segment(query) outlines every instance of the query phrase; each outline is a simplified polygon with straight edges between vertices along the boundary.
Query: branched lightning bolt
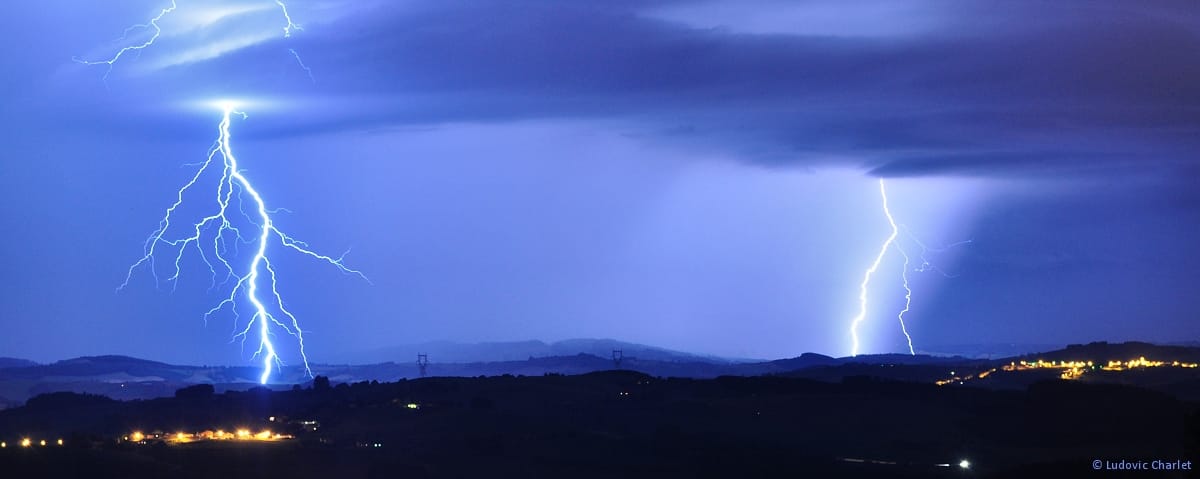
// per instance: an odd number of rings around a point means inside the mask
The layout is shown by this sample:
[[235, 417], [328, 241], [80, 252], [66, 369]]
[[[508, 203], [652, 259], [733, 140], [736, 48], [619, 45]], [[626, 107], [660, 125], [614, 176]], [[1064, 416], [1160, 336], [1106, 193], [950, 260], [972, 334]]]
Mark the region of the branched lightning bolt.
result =
[[[285, 38], [290, 38], [293, 31], [301, 31], [304, 29], [299, 25], [294, 23], [288, 11], [286, 4], [281, 0], [275, 0], [275, 3], [279, 6], [286, 21], [286, 24], [283, 28]], [[294, 48], [288, 48], [289, 53], [293, 56], [300, 68], [304, 70], [311, 81], [315, 84], [315, 79], [311, 70], [303, 61], [300, 56]]]
[[919, 272], [935, 271], [947, 278], [953, 278], [957, 275], [950, 274], [933, 264], [929, 257], [929, 253], [938, 254], [957, 247], [973, 243], [971, 239], [956, 242], [940, 247], [931, 247], [927, 245], [911, 232], [907, 226], [901, 224], [900, 227], [909, 239], [913, 241], [921, 250], [919, 257], [921, 264], [912, 271]]
[[139, 44], [124, 47], [119, 50], [111, 57], [105, 60], [90, 61], [81, 59], [75, 56], [71, 59], [76, 62], [87, 65], [106, 65], [106, 71], [102, 78], [106, 81], [113, 68], [114, 64], [122, 58], [126, 53], [133, 52], [139, 52], [153, 45], [161, 35], [162, 31], [158, 23], [161, 19], [177, 9], [176, 0], [171, 0], [171, 7], [163, 8], [158, 15], [149, 20], [147, 23], [134, 25], [126, 29], [124, 34], [121, 39], [126, 38], [131, 31], [139, 29], [153, 29], [153, 33], [150, 38]]
[[905, 292], [905, 303], [903, 308], [898, 312], [897, 316], [901, 330], [905, 337], [910, 355], [916, 355], [911, 335], [903, 318], [911, 309], [912, 290], [909, 280], [909, 273], [912, 259], [901, 242], [896, 240], [902, 230], [908, 238], [920, 248], [921, 252], [918, 257], [922, 263], [912, 272], [936, 271], [947, 277], [953, 277], [933, 264], [927, 256], [931, 253], [941, 253], [948, 249], [971, 243], [972, 240], [961, 241], [939, 248], [931, 248], [914, 235], [908, 227], [902, 224], [897, 224], [890, 210], [884, 180], [879, 180], [883, 211], [892, 230], [872, 264], [865, 273], [863, 281], [860, 285], [860, 312], [852, 321], [850, 330], [852, 338], [852, 355], [858, 356], [859, 344], [857, 328], [867, 315], [867, 290], [871, 277], [877, 270], [890, 248], [894, 246], [904, 261], [901, 276], [902, 285]]
[[[929, 257], [929, 253], [940, 253], [952, 248], [972, 243], [972, 240], [959, 241], [939, 248], [931, 248], [914, 235], [908, 227], [901, 223], [900, 227], [908, 238], [919, 247], [921, 251], [918, 257], [922, 263], [910, 271], [921, 273], [931, 271], [935, 271], [947, 278], [955, 277], [933, 264]], [[909, 276], [911, 260], [910, 256], [900, 243], [896, 243], [896, 249], [903, 256], [904, 262], [901, 275], [903, 287], [905, 291], [905, 306], [897, 315], [902, 331], [905, 335], [910, 355], [915, 355], [912, 339], [905, 324], [904, 315], [911, 310], [912, 291], [909, 282]]]
[[852, 338], [852, 355], [857, 357], [859, 349], [859, 340], [857, 330], [858, 326], [865, 318], [867, 313], [868, 291], [868, 286], [872, 276], [878, 269], [887, 252], [899, 234], [899, 229], [890, 212], [884, 181], [880, 178], [879, 183], [880, 191], [883, 201], [883, 211], [888, 220], [892, 231], [883, 244], [874, 261], [864, 274], [864, 278], [860, 285], [860, 293], [859, 297], [860, 309], [858, 315], [853, 318], [850, 330]]
[[[256, 329], [259, 345], [253, 357], [262, 357], [263, 371], [259, 381], [266, 384], [274, 368], [283, 365], [271, 340], [273, 326], [296, 338], [306, 374], [311, 375], [304, 344], [304, 334], [295, 315], [285, 307], [277, 286], [276, 272], [268, 255], [268, 245], [275, 244], [330, 264], [347, 274], [352, 274], [367, 279], [360, 271], [348, 268], [343, 261], [344, 256], [335, 258], [314, 252], [306, 244], [286, 234], [275, 225], [271, 215], [283, 209], [268, 209], [261, 195], [243, 174], [231, 147], [230, 126], [233, 115], [247, 116], [230, 105], [225, 105], [217, 139], [194, 175], [177, 193], [176, 201], [168, 208], [158, 226], [144, 242], [144, 255], [129, 268], [125, 281], [118, 287], [118, 291], [126, 287], [137, 268], [147, 264], [158, 283], [155, 260], [159, 247], [165, 248], [174, 255], [173, 274], [166, 280], [177, 286], [183, 257], [189, 246], [193, 246], [212, 275], [210, 289], [236, 279], [229, 295], [203, 315], [205, 319], [229, 306], [237, 323], [239, 293], [250, 303], [253, 314], [243, 328], [233, 336], [235, 340], [240, 338], [243, 344], [250, 333]], [[173, 228], [172, 217], [183, 203], [185, 194], [202, 179], [207, 171], [221, 169], [215, 197], [216, 211], [187, 226]], [[229, 241], [254, 245], [254, 253], [244, 271], [240, 273], [230, 261], [234, 258], [228, 248]], [[256, 229], [255, 235], [247, 238], [236, 224], [243, 221]], [[252, 213], [248, 214], [242, 205], [244, 195], [251, 199]], [[167, 234], [178, 230], [185, 230], [184, 237], [172, 237]], [[217, 278], [224, 274], [222, 282], [218, 285]]]
[[298, 31], [304, 30], [303, 28], [297, 24], [294, 23], [288, 11], [286, 4], [281, 0], [275, 0], [275, 3], [279, 6], [286, 21], [286, 24], [283, 28], [285, 38], [289, 38], [293, 30]]

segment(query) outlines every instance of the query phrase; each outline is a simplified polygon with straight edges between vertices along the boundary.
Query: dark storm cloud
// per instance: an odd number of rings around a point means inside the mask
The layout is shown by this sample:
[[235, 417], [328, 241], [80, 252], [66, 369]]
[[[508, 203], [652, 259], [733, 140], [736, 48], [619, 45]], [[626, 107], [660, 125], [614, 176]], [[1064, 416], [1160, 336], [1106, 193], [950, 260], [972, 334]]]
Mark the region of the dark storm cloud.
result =
[[[711, 28], [656, 18], [655, 8], [703, 6], [704, 2], [520, 2], [399, 2], [374, 5], [289, 39], [266, 42], [208, 61], [163, 69], [129, 84], [143, 84], [132, 95], [173, 98], [179, 93], [265, 95], [303, 104], [305, 98], [329, 99], [316, 115], [299, 115], [260, 134], [288, 135], [392, 125], [506, 121], [538, 118], [617, 119], [632, 136], [727, 152], [746, 161], [774, 165], [850, 164], [883, 176], [944, 175], [1030, 175], [1134, 169], [1175, 169], [1191, 163], [1200, 124], [1200, 17], [1187, 2], [1007, 2], [1001, 5], [922, 1], [924, 12], [937, 11], [938, 26], [910, 34], [863, 35], [861, 23], [853, 35], [747, 33], [714, 17]], [[316, 74], [316, 86], [303, 81], [286, 48], [301, 52]], [[901, 24], [921, 19], [882, 15], [865, 23]]]
[[[913, 329], [922, 345], [970, 341], [1057, 342], [1195, 338], [1196, 235], [1200, 234], [1198, 32], [1195, 2], [857, 0], [853, 3], [773, 0], [660, 2], [293, 0], [293, 15], [307, 28], [284, 39], [274, 5], [256, 0], [180, 1], [182, 14], [160, 44], [117, 65], [105, 83], [102, 68], [74, 64], [71, 57], [104, 58], [123, 29], [156, 13], [163, 2], [18, 1], [0, 28], [22, 42], [5, 44], [10, 74], [0, 78], [7, 161], [0, 161], [1, 193], [16, 232], [0, 242], [13, 275], [0, 347], [6, 354], [48, 360], [88, 353], [139, 354], [172, 361], [229, 363], [240, 354], [223, 327], [202, 328], [198, 316], [222, 298], [205, 292], [209, 270], [193, 256], [178, 295], [157, 292], [146, 271], [121, 295], [112, 295], [160, 215], [214, 137], [220, 112], [202, 100], [251, 99], [233, 131], [240, 158], [272, 203], [296, 212], [279, 218], [296, 235], [329, 253], [353, 245], [349, 261], [372, 276], [375, 287], [285, 260], [286, 293], [314, 335], [312, 356], [435, 339], [468, 341], [613, 337], [714, 354], [776, 358], [806, 350], [843, 355], [861, 273], [887, 233], [874, 180], [861, 175], [914, 178], [887, 182], [895, 214], [932, 246], [973, 239], [938, 259], [955, 278], [914, 274]], [[903, 339], [892, 321], [901, 304], [897, 258], [892, 256], [873, 287], [872, 349], [893, 352]], [[254, 13], [211, 16], [232, 5], [255, 7]], [[314, 83], [295, 62], [290, 47], [312, 68]]]
[[[779, 164], [851, 161], [880, 175], [962, 174], [1031, 174], [1133, 168], [1171, 168], [1190, 161], [1200, 120], [1200, 45], [1196, 12], [1188, 3], [1061, 2], [1013, 2], [989, 6], [937, 3], [946, 16], [938, 28], [912, 35], [846, 36], [740, 33], [736, 27], [703, 28], [652, 18], [644, 7], [626, 3], [543, 2], [529, 1], [380, 6], [350, 18], [322, 34], [300, 37], [296, 46], [317, 64], [321, 90], [356, 95], [375, 105], [353, 115], [334, 114], [298, 130], [363, 127], [392, 123], [427, 123], [561, 117], [620, 118], [637, 134], [729, 151], [756, 162]], [[275, 55], [277, 48], [262, 46], [220, 61], [244, 63], [250, 56]], [[906, 18], [880, 18], [880, 22], [905, 22]]]

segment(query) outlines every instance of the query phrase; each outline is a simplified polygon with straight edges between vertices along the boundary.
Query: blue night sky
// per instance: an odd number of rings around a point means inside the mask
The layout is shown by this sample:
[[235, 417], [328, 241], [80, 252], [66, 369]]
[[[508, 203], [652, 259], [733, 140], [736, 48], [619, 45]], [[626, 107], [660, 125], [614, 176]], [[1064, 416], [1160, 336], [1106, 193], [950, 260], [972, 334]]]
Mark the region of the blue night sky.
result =
[[[910, 272], [913, 294], [908, 323], [918, 352], [955, 344], [1083, 342], [1097, 340], [1190, 341], [1198, 337], [1200, 214], [1200, 11], [1192, 1], [862, 1], [652, 1], [648, 2], [292, 0], [288, 12], [303, 29], [284, 38], [285, 21], [273, 0], [179, 0], [154, 45], [107, 68], [76, 63], [72, 57], [96, 60], [149, 38], [146, 30], [123, 31], [156, 15], [170, 0], [89, 1], [14, 1], [1, 20], [3, 74], [0, 78], [3, 288], [0, 292], [0, 355], [41, 360], [114, 353], [182, 363], [247, 364], [254, 347], [231, 342], [233, 316], [201, 317], [228, 292], [210, 289], [209, 272], [196, 255], [185, 255], [178, 283], [156, 282], [147, 269], [136, 270], [127, 288], [115, 293], [155, 226], [215, 139], [222, 112], [207, 102], [235, 97], [249, 117], [232, 121], [233, 145], [245, 174], [277, 212], [276, 225], [297, 237], [365, 272], [371, 283], [285, 250], [274, 253], [280, 291], [304, 328], [311, 361], [334, 361], [360, 350], [435, 340], [482, 341], [608, 337], [701, 353], [763, 358], [850, 353], [849, 321], [858, 313], [859, 282], [890, 232], [877, 181], [885, 179], [894, 217], [930, 247], [972, 240], [929, 257], [942, 272]], [[870, 283], [868, 313], [860, 329], [864, 352], [908, 352], [895, 315], [904, 303], [900, 256], [887, 255]], [[198, 191], [184, 211], [198, 218], [214, 199]], [[280, 340], [283, 360], [296, 360], [295, 344]], [[157, 272], [165, 279], [171, 257], [160, 257]], [[913, 254], [918, 246], [904, 234], [900, 244]], [[312, 70], [311, 81], [290, 50]]]

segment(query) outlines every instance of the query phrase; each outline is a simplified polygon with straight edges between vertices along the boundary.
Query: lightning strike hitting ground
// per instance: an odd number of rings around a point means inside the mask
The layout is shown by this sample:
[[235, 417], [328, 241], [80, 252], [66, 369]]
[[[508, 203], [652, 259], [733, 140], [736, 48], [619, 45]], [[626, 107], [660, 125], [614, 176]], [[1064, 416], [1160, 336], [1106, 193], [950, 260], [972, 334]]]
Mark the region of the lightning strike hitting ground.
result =
[[865, 318], [867, 314], [868, 292], [868, 286], [872, 276], [878, 269], [887, 252], [899, 234], [899, 229], [888, 208], [888, 201], [884, 181], [880, 178], [879, 183], [880, 191], [883, 201], [883, 210], [892, 230], [882, 246], [874, 261], [864, 274], [864, 278], [860, 285], [860, 293], [859, 297], [860, 311], [852, 320], [850, 331], [852, 338], [852, 355], [857, 357], [859, 349], [859, 339], [857, 331], [858, 326]]
[[905, 337], [910, 355], [915, 355], [912, 339], [904, 320], [904, 316], [911, 308], [912, 291], [909, 282], [908, 273], [910, 261], [910, 257], [900, 244], [896, 243], [896, 248], [904, 258], [904, 262], [901, 275], [903, 287], [905, 291], [905, 304], [902, 310], [897, 315], [901, 330]]
[[[901, 224], [900, 228], [904, 231], [906, 237], [918, 246], [922, 252], [917, 256], [921, 262], [918, 267], [911, 269], [912, 272], [921, 273], [931, 271], [935, 271], [947, 278], [952, 278], [956, 276], [947, 273], [932, 263], [929, 257], [929, 253], [940, 253], [952, 248], [972, 243], [972, 239], [961, 241], [939, 248], [930, 248], [912, 233], [905, 225]], [[895, 246], [897, 251], [903, 256], [904, 262], [901, 276], [903, 287], [905, 291], [905, 306], [897, 315], [902, 331], [906, 339], [910, 355], [915, 355], [912, 339], [904, 320], [904, 315], [911, 310], [912, 291], [909, 282], [909, 276], [911, 259], [901, 243], [897, 242]]]
[[913, 234], [905, 225], [897, 224], [890, 210], [884, 181], [880, 179], [879, 183], [882, 200], [883, 211], [892, 229], [891, 233], [885, 241], [871, 266], [866, 270], [863, 281], [860, 285], [860, 312], [852, 321], [850, 331], [852, 338], [852, 356], [858, 356], [859, 342], [857, 327], [867, 316], [868, 290], [869, 282], [892, 246], [902, 257], [904, 261], [901, 274], [901, 279], [905, 294], [905, 303], [903, 308], [898, 312], [897, 316], [902, 333], [905, 337], [910, 355], [916, 355], [911, 335], [903, 318], [911, 309], [912, 290], [909, 280], [911, 257], [897, 238], [902, 229], [908, 239], [920, 248], [921, 252], [918, 256], [921, 261], [921, 265], [911, 271], [916, 272], [936, 271], [947, 277], [953, 277], [934, 265], [927, 256], [931, 253], [940, 253], [952, 248], [971, 243], [971, 240], [960, 241], [941, 248], [930, 248]]
[[[342, 257], [335, 258], [319, 254], [309, 249], [308, 245], [287, 235], [276, 226], [271, 216], [280, 210], [268, 209], [263, 198], [239, 168], [239, 163], [231, 148], [230, 125], [233, 116], [247, 117], [231, 104], [225, 102], [217, 140], [192, 178], [178, 190], [176, 201], [167, 209], [158, 227], [145, 241], [143, 256], [128, 269], [126, 280], [116, 289], [121, 290], [127, 286], [136, 269], [144, 265], [148, 266], [157, 283], [159, 279], [155, 268], [156, 254], [161, 246], [174, 254], [174, 273], [166, 280], [177, 286], [184, 252], [192, 245], [212, 274], [210, 289], [225, 285], [231, 280], [235, 282], [228, 296], [204, 314], [204, 319], [228, 307], [234, 315], [236, 332], [239, 315], [239, 295], [248, 303], [253, 314], [242, 329], [234, 334], [234, 339], [241, 339], [243, 345], [252, 331], [257, 333], [258, 347], [253, 357], [261, 357], [263, 367], [260, 382], [266, 384], [274, 368], [282, 365], [272, 338], [274, 329], [282, 330], [295, 338], [306, 375], [311, 375], [304, 347], [304, 334], [295, 315], [285, 307], [277, 286], [277, 276], [269, 255], [269, 246], [284, 247], [330, 264], [343, 272], [367, 279], [360, 271], [345, 267]], [[173, 216], [184, 202], [185, 195], [202, 180], [210, 169], [216, 172], [218, 163], [222, 169], [215, 194], [216, 211], [194, 223], [172, 228]], [[235, 268], [231, 261], [236, 261], [236, 251], [231, 252], [229, 242], [253, 245], [254, 254], [243, 268]], [[253, 214], [247, 214], [243, 207], [244, 196], [250, 200]], [[255, 228], [255, 234], [249, 237], [243, 236], [242, 229], [248, 226]], [[235, 208], [238, 216], [234, 216], [231, 206]]]

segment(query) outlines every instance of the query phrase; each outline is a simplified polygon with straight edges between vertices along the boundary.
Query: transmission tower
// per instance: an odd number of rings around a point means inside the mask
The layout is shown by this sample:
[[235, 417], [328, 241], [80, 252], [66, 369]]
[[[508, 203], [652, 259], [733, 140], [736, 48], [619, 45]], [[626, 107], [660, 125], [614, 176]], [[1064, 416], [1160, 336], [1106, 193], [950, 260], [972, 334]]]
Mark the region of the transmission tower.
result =
[[623, 359], [623, 350], [612, 350], [612, 360], [614, 365], [614, 369], [621, 369], [621, 363]]
[[421, 378], [426, 377], [427, 373], [427, 368], [429, 364], [427, 354], [417, 354], [417, 364], [419, 368], [419, 374]]

